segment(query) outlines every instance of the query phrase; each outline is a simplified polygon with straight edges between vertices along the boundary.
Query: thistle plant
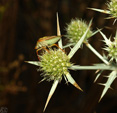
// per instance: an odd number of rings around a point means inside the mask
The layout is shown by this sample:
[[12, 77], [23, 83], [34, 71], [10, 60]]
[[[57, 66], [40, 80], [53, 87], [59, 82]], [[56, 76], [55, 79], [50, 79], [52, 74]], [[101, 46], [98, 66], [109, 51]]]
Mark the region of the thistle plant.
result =
[[107, 9], [105, 10], [93, 8], [87, 8], [90, 9], [103, 13], [111, 15], [107, 18], [115, 18], [115, 19], [114, 23], [117, 19], [117, 0], [111, 0], [111, 1], [106, 3], [107, 7]]
[[[77, 51], [81, 46], [86, 37], [91, 25], [91, 21], [92, 22], [91, 20], [88, 27], [87, 25], [87, 28], [82, 36], [77, 42], [71, 50], [68, 55], [63, 51], [60, 49], [61, 50], [55, 49], [49, 49], [49, 51], [44, 51], [42, 55], [40, 55], [40, 61], [26, 61], [26, 62], [34, 65], [39, 66], [39, 70], [43, 71], [42, 74], [43, 78], [42, 81], [45, 80], [49, 81], [53, 81], [53, 84], [50, 91], [45, 105], [44, 110], [44, 112], [46, 108], [48, 104], [48, 103], [52, 96], [54, 92], [57, 87], [58, 83], [60, 83], [63, 77], [64, 77], [67, 83], [69, 82], [70, 83], [80, 90], [83, 91], [80, 87], [75, 81], [72, 77], [70, 73], [69, 74], [69, 70], [70, 68], [76, 70], [73, 66], [74, 66], [70, 61], [70, 60]], [[59, 25], [58, 16], [57, 17], [57, 34], [58, 36], [62, 35], [60, 33], [60, 29]], [[62, 40], [61, 39], [58, 43], [59, 47], [63, 48], [62, 44]]]

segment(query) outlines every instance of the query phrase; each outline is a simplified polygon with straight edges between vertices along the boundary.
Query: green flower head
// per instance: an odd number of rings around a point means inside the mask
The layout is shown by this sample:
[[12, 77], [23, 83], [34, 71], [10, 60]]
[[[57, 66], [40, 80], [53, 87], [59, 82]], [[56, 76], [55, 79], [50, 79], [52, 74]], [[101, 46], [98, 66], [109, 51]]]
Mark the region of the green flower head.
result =
[[107, 4], [108, 10], [109, 10], [111, 15], [113, 16], [111, 17], [117, 18], [117, 0], [112, 0]]
[[55, 50], [50, 49], [49, 52], [45, 52], [41, 57], [40, 55], [41, 60], [40, 61], [40, 70], [43, 71], [43, 74], [42, 74], [45, 79], [49, 81], [53, 80], [57, 80], [61, 81], [62, 79], [62, 75], [65, 75], [66, 74], [68, 70], [66, 69], [71, 66], [73, 65], [70, 63], [70, 59], [68, 57], [63, 51], [54, 49]]
[[110, 61], [115, 60], [117, 64], [117, 32], [115, 38], [114, 36], [114, 41], [112, 41], [108, 40], [106, 43], [107, 46], [104, 48], [108, 53], [108, 57], [110, 57]]
[[[69, 42], [73, 44], [74, 45], [78, 42], [86, 31], [86, 30], [88, 27], [88, 26], [85, 21], [77, 19], [73, 19], [67, 26], [66, 28], [67, 34], [68, 35], [66, 35], [69, 40]], [[93, 33], [91, 30], [89, 30], [86, 36], [85, 40], [86, 42], [87, 38], [91, 37]]]

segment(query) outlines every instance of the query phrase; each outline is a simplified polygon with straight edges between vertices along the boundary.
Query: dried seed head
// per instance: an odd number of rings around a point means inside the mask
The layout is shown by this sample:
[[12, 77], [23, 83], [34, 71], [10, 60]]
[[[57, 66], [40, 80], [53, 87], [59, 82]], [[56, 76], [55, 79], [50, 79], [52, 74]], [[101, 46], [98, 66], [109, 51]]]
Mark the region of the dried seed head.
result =
[[[88, 27], [88, 26], [85, 21], [79, 20], [80, 19], [76, 19], [72, 20], [70, 24], [68, 24], [66, 29], [67, 33], [67, 37], [69, 40], [69, 42], [74, 44], [75, 45], [80, 39], [86, 31]], [[93, 32], [90, 30], [89, 30], [86, 36], [86, 39], [85, 40], [90, 37], [92, 36]]]
[[50, 81], [53, 80], [57, 80], [61, 81], [62, 79], [62, 75], [66, 75], [65, 74], [68, 70], [66, 69], [72, 65], [73, 64], [71, 64], [69, 59], [68, 57], [63, 51], [59, 50], [50, 50], [49, 52], [45, 52], [40, 58], [41, 58], [40, 63], [40, 70], [43, 71], [42, 77], [43, 76], [46, 80]]

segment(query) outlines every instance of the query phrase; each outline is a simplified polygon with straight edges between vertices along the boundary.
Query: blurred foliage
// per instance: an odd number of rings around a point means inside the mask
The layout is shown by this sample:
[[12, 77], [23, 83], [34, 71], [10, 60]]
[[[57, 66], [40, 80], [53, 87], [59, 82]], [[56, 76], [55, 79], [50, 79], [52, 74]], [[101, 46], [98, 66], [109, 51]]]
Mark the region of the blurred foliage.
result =
[[1, 20], [4, 13], [6, 9], [5, 6], [0, 6], [0, 20]]

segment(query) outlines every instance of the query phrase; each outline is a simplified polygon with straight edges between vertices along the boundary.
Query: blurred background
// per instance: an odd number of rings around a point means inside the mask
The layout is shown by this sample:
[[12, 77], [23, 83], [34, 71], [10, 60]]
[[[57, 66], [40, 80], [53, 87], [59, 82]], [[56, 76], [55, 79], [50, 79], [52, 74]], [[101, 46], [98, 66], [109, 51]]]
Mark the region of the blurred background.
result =
[[[56, 35], [56, 12], [58, 12], [59, 16], [61, 32], [62, 34], [66, 34], [65, 28], [71, 20], [77, 18], [85, 20], [87, 23], [93, 18], [92, 30], [96, 30], [96, 28], [104, 28], [103, 31], [109, 38], [110, 35], [114, 36], [117, 28], [116, 24], [112, 24], [114, 20], [113, 19], [109, 20], [105, 19], [108, 15], [103, 14], [87, 9], [87, 7], [92, 7], [101, 9], [105, 9], [107, 0], [0, 0], [0, 108], [4, 107], [8, 109], [7, 113], [42, 113], [49, 92], [52, 85], [52, 82], [45, 81], [39, 84], [38, 83], [41, 79], [40, 74], [41, 72], [37, 71], [38, 67], [28, 64], [24, 62], [30, 60], [34, 61], [38, 60], [35, 49], [34, 48], [39, 37], [47, 36]], [[95, 84], [93, 82], [96, 76], [95, 71], [70, 71], [71, 75], [85, 92], [82, 92], [78, 90], [70, 84], [68, 86], [63, 78], [62, 82], [58, 86], [46, 109], [45, 113], [117, 113], [117, 85], [116, 80], [113, 82], [112, 87], [114, 90], [109, 89], [108, 91], [99, 104], [98, 101], [104, 87], [97, 84], [106, 82], [107, 78], [101, 76]], [[72, 59], [71, 62], [72, 62], [78, 65], [91, 65], [97, 63], [102, 63], [84, 44], [83, 48], [78, 51]], [[98, 33], [93, 37], [89, 39], [90, 44], [101, 54], [105, 51], [100, 49], [104, 47], [101, 35]], [[67, 44], [67, 40], [63, 36], [63, 44]], [[68, 53], [70, 49], [66, 49], [66, 53]], [[102, 74], [109, 74], [109, 71]]]

